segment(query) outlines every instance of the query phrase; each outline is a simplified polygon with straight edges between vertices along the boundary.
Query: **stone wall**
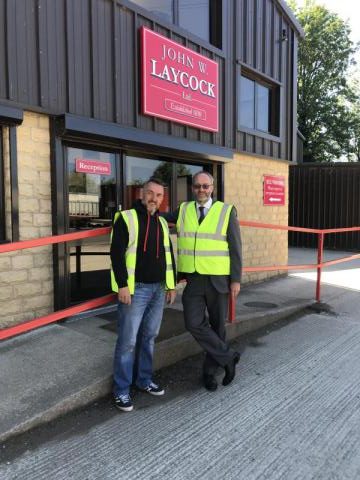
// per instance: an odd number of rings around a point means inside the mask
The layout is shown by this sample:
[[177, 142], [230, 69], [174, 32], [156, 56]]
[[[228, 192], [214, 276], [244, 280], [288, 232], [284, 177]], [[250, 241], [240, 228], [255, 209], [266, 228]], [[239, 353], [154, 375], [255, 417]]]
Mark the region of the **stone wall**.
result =
[[[24, 112], [24, 121], [17, 129], [17, 149], [18, 171], [20, 241], [52, 235], [51, 202], [50, 148], [49, 120], [47, 116], [34, 113]], [[0, 328], [12, 325], [53, 312], [53, 279], [52, 246], [24, 250], [0, 255]], [[5, 127], [4, 137], [7, 231], [10, 239], [10, 207], [9, 174], [8, 132]]]
[[[234, 204], [237, 208], [239, 220], [251, 221], [281, 225], [288, 225], [288, 163], [241, 154], [236, 154], [233, 162], [225, 165], [225, 201]], [[241, 227], [243, 250], [243, 265], [248, 267], [259, 266], [286, 265], [288, 260], [288, 231], [280, 231], [250, 227]], [[263, 206], [263, 174], [270, 175], [280, 175], [285, 177], [286, 193], [285, 206]], [[256, 282], [278, 275], [285, 271], [243, 273], [243, 283]]]

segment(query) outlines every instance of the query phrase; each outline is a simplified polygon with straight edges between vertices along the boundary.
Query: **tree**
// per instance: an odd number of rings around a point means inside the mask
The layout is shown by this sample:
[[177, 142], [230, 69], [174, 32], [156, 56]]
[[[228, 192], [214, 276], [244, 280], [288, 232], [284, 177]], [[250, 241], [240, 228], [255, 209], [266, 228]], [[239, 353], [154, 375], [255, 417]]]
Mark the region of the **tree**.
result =
[[354, 121], [354, 117], [350, 110], [350, 106], [353, 100], [353, 93], [347, 82], [347, 73], [352, 60], [352, 56], [356, 49], [350, 38], [350, 27], [336, 14], [331, 12], [323, 6], [315, 4], [314, 0], [306, 0], [303, 8], [298, 8], [293, 1], [291, 5], [305, 32], [305, 39], [300, 41], [298, 60], [298, 123], [300, 132], [304, 135], [304, 161], [315, 161], [326, 162], [338, 159], [341, 155], [347, 155], [351, 137], [351, 127]]
[[354, 93], [354, 98], [352, 103], [350, 107], [351, 119], [351, 123], [350, 127], [351, 137], [349, 144], [348, 152], [347, 157], [349, 161], [355, 161], [360, 162], [360, 81], [357, 77], [353, 77], [351, 86]]
[[[155, 170], [153, 174], [153, 176], [158, 178], [163, 181], [166, 185], [170, 185], [171, 184], [172, 174], [172, 163], [168, 162], [162, 162]], [[176, 166], [176, 174], [178, 177], [181, 176], [191, 176], [191, 173], [189, 169], [184, 165], [178, 163]]]

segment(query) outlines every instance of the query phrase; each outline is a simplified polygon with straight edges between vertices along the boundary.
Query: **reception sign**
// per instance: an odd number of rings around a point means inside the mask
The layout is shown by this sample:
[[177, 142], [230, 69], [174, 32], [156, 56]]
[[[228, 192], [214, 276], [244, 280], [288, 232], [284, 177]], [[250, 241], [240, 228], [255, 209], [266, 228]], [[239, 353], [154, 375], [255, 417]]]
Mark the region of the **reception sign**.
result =
[[191, 50], [143, 26], [141, 32], [142, 68], [142, 112], [145, 114], [170, 120], [202, 129], [217, 132], [218, 128], [219, 92], [218, 63]]
[[111, 175], [111, 162], [103, 162], [94, 160], [79, 158], [75, 158], [75, 171], [79, 173], [95, 174], [102, 175]]
[[276, 176], [264, 175], [264, 205], [268, 206], [281, 205], [281, 206], [285, 205], [285, 177], [281, 176]]

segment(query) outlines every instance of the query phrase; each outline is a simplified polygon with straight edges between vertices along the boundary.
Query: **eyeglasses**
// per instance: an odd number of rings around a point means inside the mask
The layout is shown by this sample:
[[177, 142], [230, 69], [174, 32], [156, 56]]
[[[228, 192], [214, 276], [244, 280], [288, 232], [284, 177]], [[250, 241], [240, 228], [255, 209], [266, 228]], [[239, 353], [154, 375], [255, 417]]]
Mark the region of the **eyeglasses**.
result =
[[195, 184], [194, 183], [193, 188], [199, 190], [197, 189], [203, 188], [201, 189], [207, 190], [213, 185], [211, 184], [212, 185], [208, 184]]

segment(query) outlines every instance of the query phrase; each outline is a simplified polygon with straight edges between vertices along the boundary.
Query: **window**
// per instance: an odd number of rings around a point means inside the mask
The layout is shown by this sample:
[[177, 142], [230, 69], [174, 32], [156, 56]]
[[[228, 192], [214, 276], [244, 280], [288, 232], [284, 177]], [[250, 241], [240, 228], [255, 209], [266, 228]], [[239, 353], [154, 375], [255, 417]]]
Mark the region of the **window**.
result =
[[266, 82], [263, 82], [249, 76], [242, 75], [240, 78], [238, 100], [238, 129], [247, 129], [260, 131], [274, 135], [279, 135], [279, 87]]
[[173, 23], [174, 5], [173, 6], [174, 0], [132, 0], [133, 2], [146, 9], [154, 13], [164, 20], [169, 21], [167, 22]]
[[133, 2], [157, 15], [162, 19], [176, 24], [217, 47], [222, 49], [222, 0], [132, 0]]
[[114, 214], [116, 210], [116, 186], [115, 163], [115, 155], [111, 153], [73, 148], [68, 147], [67, 152], [69, 199], [68, 207], [69, 211], [69, 222], [70, 228], [92, 228], [102, 226], [110, 225]]
[[150, 159], [132, 156], [126, 156], [126, 203], [125, 208], [131, 208], [133, 203], [137, 199], [142, 198], [143, 189], [143, 185], [149, 178], [153, 176], [163, 181], [166, 185], [164, 192], [164, 198], [160, 208], [160, 212], [169, 212], [171, 209], [171, 184], [173, 164], [170, 162]]
[[[158, 178], [166, 184], [164, 199], [160, 209], [161, 213], [175, 210], [181, 202], [192, 200], [193, 196], [191, 187], [192, 183], [192, 176], [197, 172], [203, 170], [208, 171], [212, 174], [212, 167], [208, 164], [193, 164], [146, 158], [137, 156], [126, 155], [125, 174], [125, 204], [124, 208], [130, 208], [136, 199], [142, 198], [142, 185], [152, 176]], [[215, 187], [214, 194], [216, 197], [217, 191], [217, 186], [215, 181]]]
[[179, 25], [185, 29], [186, 29], [209, 42], [210, 40], [210, 13], [209, 0], [198, 0], [196, 3], [192, 0], [179, 0]]

